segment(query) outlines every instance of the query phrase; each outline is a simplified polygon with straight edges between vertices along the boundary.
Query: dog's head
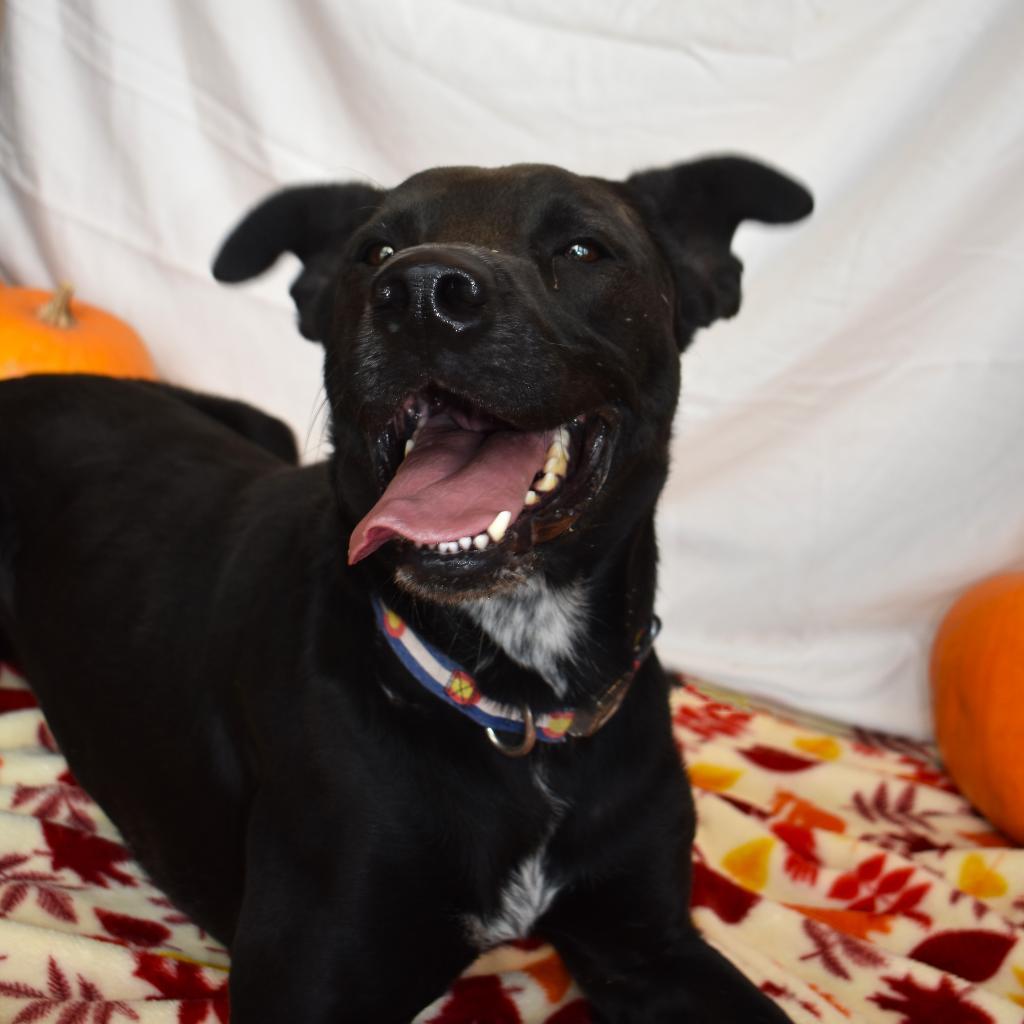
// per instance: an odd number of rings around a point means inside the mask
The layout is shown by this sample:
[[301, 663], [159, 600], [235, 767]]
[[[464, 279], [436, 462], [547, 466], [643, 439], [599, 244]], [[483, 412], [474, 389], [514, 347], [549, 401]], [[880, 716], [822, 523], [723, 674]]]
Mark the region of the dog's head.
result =
[[724, 156], [638, 174], [621, 183], [575, 175], [552, 166], [522, 165], [496, 169], [444, 168], [419, 173], [388, 192], [357, 184], [295, 188], [276, 193], [248, 214], [225, 242], [213, 266], [218, 280], [234, 282], [256, 276], [289, 250], [304, 263], [292, 290], [304, 336], [324, 343], [339, 505], [351, 528], [350, 562], [374, 555], [405, 588], [436, 600], [458, 601], [504, 590], [541, 571], [556, 581], [573, 573], [580, 560], [613, 552], [650, 515], [666, 475], [670, 432], [679, 384], [678, 358], [696, 329], [739, 310], [741, 265], [730, 249], [733, 233], [743, 219], [782, 224], [806, 217], [813, 205], [808, 191], [779, 172], [745, 159]]

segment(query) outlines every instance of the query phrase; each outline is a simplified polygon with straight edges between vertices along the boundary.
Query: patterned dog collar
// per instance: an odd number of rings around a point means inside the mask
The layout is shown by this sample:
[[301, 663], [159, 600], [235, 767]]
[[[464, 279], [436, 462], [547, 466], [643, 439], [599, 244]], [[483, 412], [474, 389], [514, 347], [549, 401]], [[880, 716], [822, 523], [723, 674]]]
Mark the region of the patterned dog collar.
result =
[[[620, 706], [636, 673], [649, 653], [661, 624], [656, 617], [637, 639], [630, 669], [611, 684], [591, 710], [564, 708], [548, 712], [535, 718], [527, 705], [519, 711], [494, 701], [482, 694], [476, 680], [453, 661], [418, 635], [400, 616], [374, 596], [373, 603], [377, 624], [392, 650], [410, 673], [425, 689], [448, 702], [462, 713], [486, 728], [489, 739], [502, 752], [511, 756], [523, 756], [531, 751], [537, 740], [548, 743], [562, 743], [569, 737], [584, 737], [592, 735], [613, 716]], [[499, 739], [497, 732], [523, 736], [522, 743], [511, 746]]]

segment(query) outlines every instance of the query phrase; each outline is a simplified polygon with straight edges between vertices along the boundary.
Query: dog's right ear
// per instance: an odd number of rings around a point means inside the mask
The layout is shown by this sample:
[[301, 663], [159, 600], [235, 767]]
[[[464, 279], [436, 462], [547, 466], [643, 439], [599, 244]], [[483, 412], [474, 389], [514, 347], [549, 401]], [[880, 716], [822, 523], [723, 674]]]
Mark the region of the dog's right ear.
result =
[[677, 284], [677, 328], [681, 349], [688, 343], [694, 329], [735, 314], [740, 307], [742, 263], [731, 251], [732, 238], [739, 224], [748, 219], [774, 225], [796, 222], [813, 212], [812, 194], [796, 180], [760, 162], [737, 156], [723, 156], [703, 159], [666, 168], [634, 174], [625, 182], [653, 233], [664, 250]]
[[283, 252], [292, 252], [303, 262], [303, 269], [291, 286], [291, 295], [297, 307], [299, 330], [309, 340], [323, 341], [329, 325], [331, 284], [341, 264], [343, 247], [352, 232], [367, 220], [380, 204], [384, 192], [366, 185], [345, 184], [296, 187], [277, 192], [258, 205], [243, 218], [223, 243], [213, 263], [212, 273], [219, 282], [235, 283], [257, 276], [270, 268]]

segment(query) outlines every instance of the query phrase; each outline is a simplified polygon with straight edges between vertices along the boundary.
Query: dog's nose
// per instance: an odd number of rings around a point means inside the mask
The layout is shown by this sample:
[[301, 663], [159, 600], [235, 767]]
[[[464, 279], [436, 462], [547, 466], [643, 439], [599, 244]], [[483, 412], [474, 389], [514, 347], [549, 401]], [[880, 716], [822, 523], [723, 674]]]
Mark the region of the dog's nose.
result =
[[377, 275], [372, 287], [372, 303], [378, 320], [391, 332], [413, 329], [426, 329], [438, 323], [457, 333], [461, 333], [482, 327], [489, 313], [488, 302], [493, 280], [490, 269], [482, 262], [466, 254], [452, 255], [435, 251], [393, 256]]

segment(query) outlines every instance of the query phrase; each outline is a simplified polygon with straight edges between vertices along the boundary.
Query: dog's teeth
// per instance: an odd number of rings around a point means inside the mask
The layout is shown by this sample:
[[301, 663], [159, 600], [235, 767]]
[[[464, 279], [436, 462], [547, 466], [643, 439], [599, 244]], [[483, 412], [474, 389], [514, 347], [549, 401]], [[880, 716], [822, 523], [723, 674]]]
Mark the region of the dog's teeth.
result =
[[466, 551], [472, 546], [473, 541], [472, 537], [467, 536], [459, 539], [458, 545], [461, 550]]
[[545, 474], [553, 474], [565, 478], [568, 467], [565, 459], [559, 456], [555, 456], [547, 459], [544, 465], [543, 470]]
[[414, 442], [413, 438], [409, 438], [405, 443], [404, 454], [407, 457], [414, 447]]
[[489, 537], [496, 543], [500, 542], [504, 535], [511, 520], [511, 515], [510, 511], [501, 511], [488, 527], [486, 532]]
[[561, 481], [560, 477], [550, 472], [546, 472], [542, 478], [534, 484], [534, 490], [541, 492], [549, 492], [555, 489]]
[[536, 504], [541, 500], [534, 490], [527, 490], [525, 498], [525, 505], [531, 506]]
[[450, 541], [443, 544], [444, 553], [451, 554], [457, 554], [460, 549], [460, 545], [458, 541]]
[[559, 428], [556, 432], [554, 437], [547, 451], [547, 457], [549, 460], [553, 458], [563, 459], [567, 464], [570, 458], [569, 451], [569, 436], [565, 428]]
[[485, 533], [477, 534], [473, 539], [473, 545], [479, 550], [485, 549], [488, 545], [490, 537]]

